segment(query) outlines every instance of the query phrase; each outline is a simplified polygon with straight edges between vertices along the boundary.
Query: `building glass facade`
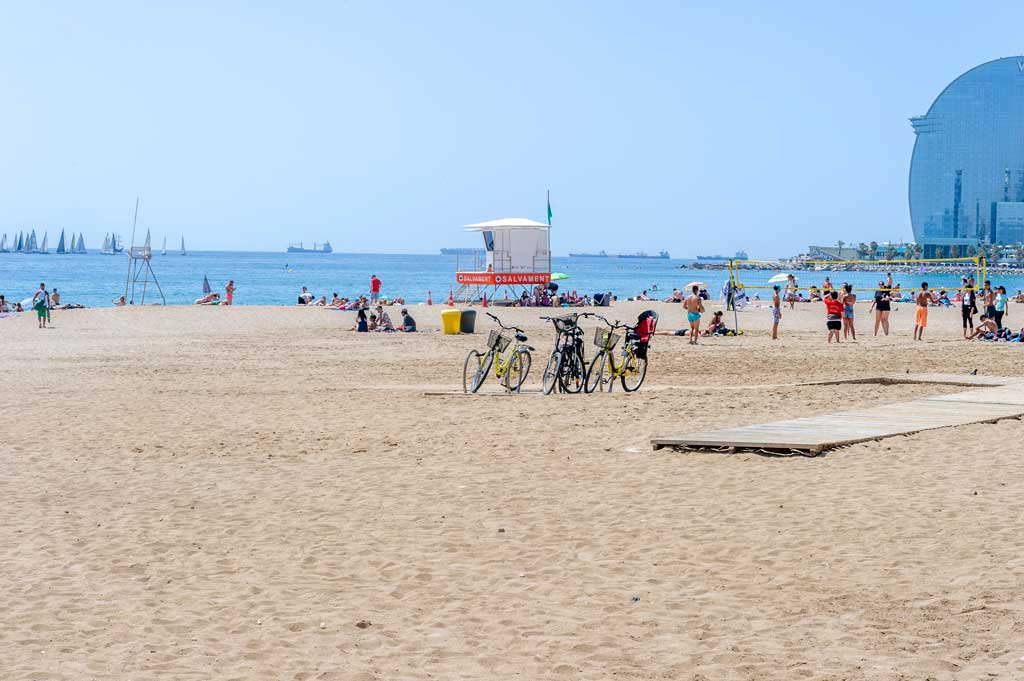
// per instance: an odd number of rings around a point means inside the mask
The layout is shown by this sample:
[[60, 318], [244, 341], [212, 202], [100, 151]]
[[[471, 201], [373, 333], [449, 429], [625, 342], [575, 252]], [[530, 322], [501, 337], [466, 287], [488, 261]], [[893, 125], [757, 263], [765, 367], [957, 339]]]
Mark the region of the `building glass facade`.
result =
[[910, 119], [916, 136], [909, 176], [909, 206], [915, 239], [931, 254], [951, 254], [951, 249], [963, 252], [971, 243], [1015, 243], [1024, 239], [1021, 218], [1024, 214], [1024, 60], [1023, 56], [998, 59], [971, 69], [952, 82], [935, 100], [926, 114]]

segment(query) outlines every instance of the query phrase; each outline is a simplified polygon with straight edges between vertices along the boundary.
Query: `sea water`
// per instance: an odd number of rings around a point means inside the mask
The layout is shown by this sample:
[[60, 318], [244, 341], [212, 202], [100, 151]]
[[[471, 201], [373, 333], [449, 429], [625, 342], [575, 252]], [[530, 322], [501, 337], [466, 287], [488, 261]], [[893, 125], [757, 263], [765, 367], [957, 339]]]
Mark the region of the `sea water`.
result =
[[[152, 266], [168, 304], [191, 304], [202, 295], [203, 277], [207, 277], [213, 290], [224, 295], [224, 284], [233, 279], [237, 289], [235, 304], [268, 305], [294, 305], [303, 285], [317, 297], [337, 295], [352, 298], [369, 292], [370, 275], [376, 274], [383, 282], [382, 297], [404, 297], [408, 304], [425, 303], [429, 290], [435, 303], [444, 303], [455, 284], [457, 256], [380, 254], [305, 254], [197, 251], [184, 256], [174, 253], [153, 256]], [[94, 251], [84, 255], [0, 253], [0, 293], [15, 302], [31, 296], [41, 282], [60, 291], [62, 303], [79, 303], [90, 307], [109, 306], [124, 293], [129, 261], [125, 255], [104, 255]], [[728, 270], [690, 269], [691, 260], [554, 257], [552, 271], [566, 273], [569, 278], [558, 282], [561, 291], [577, 291], [580, 295], [611, 291], [621, 299], [638, 295], [645, 289], [651, 298], [663, 298], [692, 281], [704, 282], [716, 300], [728, 278]], [[797, 272], [801, 288], [820, 284], [827, 274], [835, 286], [846, 280], [860, 288], [873, 288], [885, 274], [866, 272]], [[894, 273], [894, 280], [906, 291], [914, 290], [925, 278], [933, 289], [955, 289], [959, 283], [958, 275], [931, 273]], [[993, 277], [995, 283], [1005, 285], [1011, 294], [1024, 287], [1024, 276]], [[764, 285], [773, 272], [746, 272], [741, 278], [745, 283]], [[160, 302], [159, 294], [150, 281], [145, 302]], [[761, 289], [761, 298], [769, 297], [769, 291]], [[137, 289], [136, 302], [142, 296]]]

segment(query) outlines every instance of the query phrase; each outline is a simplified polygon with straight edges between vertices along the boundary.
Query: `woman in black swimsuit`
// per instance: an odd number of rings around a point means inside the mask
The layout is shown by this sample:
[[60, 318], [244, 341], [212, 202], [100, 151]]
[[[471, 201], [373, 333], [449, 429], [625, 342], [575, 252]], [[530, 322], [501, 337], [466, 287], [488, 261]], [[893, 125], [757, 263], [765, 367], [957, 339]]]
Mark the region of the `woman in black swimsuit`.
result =
[[875, 313], [874, 335], [877, 336], [880, 325], [883, 330], [885, 335], [889, 335], [889, 322], [891, 293], [882, 280], [878, 282], [879, 289], [875, 292], [873, 301], [871, 306]]

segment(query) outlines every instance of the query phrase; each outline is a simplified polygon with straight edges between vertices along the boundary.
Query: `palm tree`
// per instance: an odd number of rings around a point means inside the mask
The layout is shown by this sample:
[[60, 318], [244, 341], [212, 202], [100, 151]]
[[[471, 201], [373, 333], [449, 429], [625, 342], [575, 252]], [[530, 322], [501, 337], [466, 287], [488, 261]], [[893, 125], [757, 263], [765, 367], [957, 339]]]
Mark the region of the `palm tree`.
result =
[[837, 258], [842, 259], [842, 251], [844, 244], [845, 246], [845, 241], [839, 240], [837, 242], [838, 251], [837, 252]]
[[878, 244], [876, 241], [871, 241], [869, 245], [870, 247], [870, 254], [869, 259], [873, 260], [876, 259]]
[[970, 257], [975, 257], [977, 254], [977, 248], [973, 245], [968, 245], [967, 248], [967, 256]]
[[1017, 263], [1018, 267], [1024, 266], [1024, 244], [1018, 242], [1014, 247], [1014, 257]]
[[857, 249], [858, 253], [858, 258], [863, 259], [867, 257], [868, 251], [868, 247], [866, 243], [860, 242]]
[[885, 260], [894, 260], [896, 255], [896, 250], [894, 245], [890, 243], [886, 245], [885, 256]]
[[923, 254], [923, 247], [920, 243], [915, 243], [912, 248], [913, 254], [914, 259], [921, 259]]

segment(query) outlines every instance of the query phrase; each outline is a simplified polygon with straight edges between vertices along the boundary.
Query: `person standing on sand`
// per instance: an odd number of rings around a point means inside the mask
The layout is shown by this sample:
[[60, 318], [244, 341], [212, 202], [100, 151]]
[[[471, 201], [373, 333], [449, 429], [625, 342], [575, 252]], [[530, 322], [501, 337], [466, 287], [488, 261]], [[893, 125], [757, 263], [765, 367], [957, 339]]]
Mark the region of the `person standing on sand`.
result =
[[990, 280], [984, 280], [984, 288], [982, 293], [983, 297], [983, 303], [985, 306], [985, 315], [990, 319], [994, 319], [995, 315], [995, 293], [992, 288]]
[[699, 286], [693, 285], [691, 294], [684, 300], [684, 306], [687, 312], [687, 318], [689, 325], [690, 344], [696, 345], [699, 334], [699, 330], [701, 315], [705, 310], [702, 299], [699, 294]]
[[841, 299], [844, 305], [843, 316], [843, 332], [844, 338], [852, 337], [852, 340], [856, 341], [856, 334], [854, 324], [854, 306], [857, 296], [853, 292], [853, 288], [851, 284], [845, 283], [843, 287], [843, 294]]
[[382, 282], [375, 274], [371, 275], [370, 288], [370, 303], [374, 304], [378, 303]]
[[889, 316], [891, 309], [890, 300], [890, 291], [885, 285], [885, 281], [879, 281], [878, 288], [875, 292], [871, 307], [868, 311], [875, 310], [875, 316], [874, 335], [877, 336], [880, 325], [886, 336], [889, 334]]
[[1001, 286], [997, 288], [994, 298], [994, 320], [999, 330], [1003, 328], [1003, 319], [1008, 310], [1007, 303], [1006, 287]]
[[963, 334], [966, 339], [968, 336], [968, 326], [970, 329], [970, 334], [973, 335], [974, 327], [973, 315], [977, 312], [976, 303], [976, 293], [973, 288], [968, 282], [967, 277], [962, 277], [960, 295], [961, 293], [961, 306], [963, 326]]
[[839, 300], [838, 291], [833, 290], [825, 294], [823, 301], [826, 307], [826, 325], [828, 333], [827, 339], [827, 343], [831, 343], [834, 336], [837, 345], [840, 341], [840, 331], [842, 327], [842, 318], [844, 307], [843, 302]]
[[226, 298], [223, 304], [226, 305], [233, 305], [233, 298], [236, 288], [233, 280], [229, 280], [229, 281], [225, 288], [226, 294]]
[[914, 331], [914, 340], [923, 340], [923, 332], [927, 325], [928, 311], [929, 304], [935, 302], [933, 294], [929, 291], [927, 282], [922, 282], [921, 286], [921, 290], [916, 297], [916, 313]]
[[35, 293], [32, 299], [32, 306], [37, 312], [39, 328], [45, 328], [49, 314], [48, 310], [49, 306], [49, 294], [46, 290], [45, 283], [41, 283], [39, 288]]
[[772, 305], [773, 324], [771, 337], [773, 341], [778, 339], [778, 329], [782, 316], [781, 309], [780, 286], [775, 284], [773, 288]]

